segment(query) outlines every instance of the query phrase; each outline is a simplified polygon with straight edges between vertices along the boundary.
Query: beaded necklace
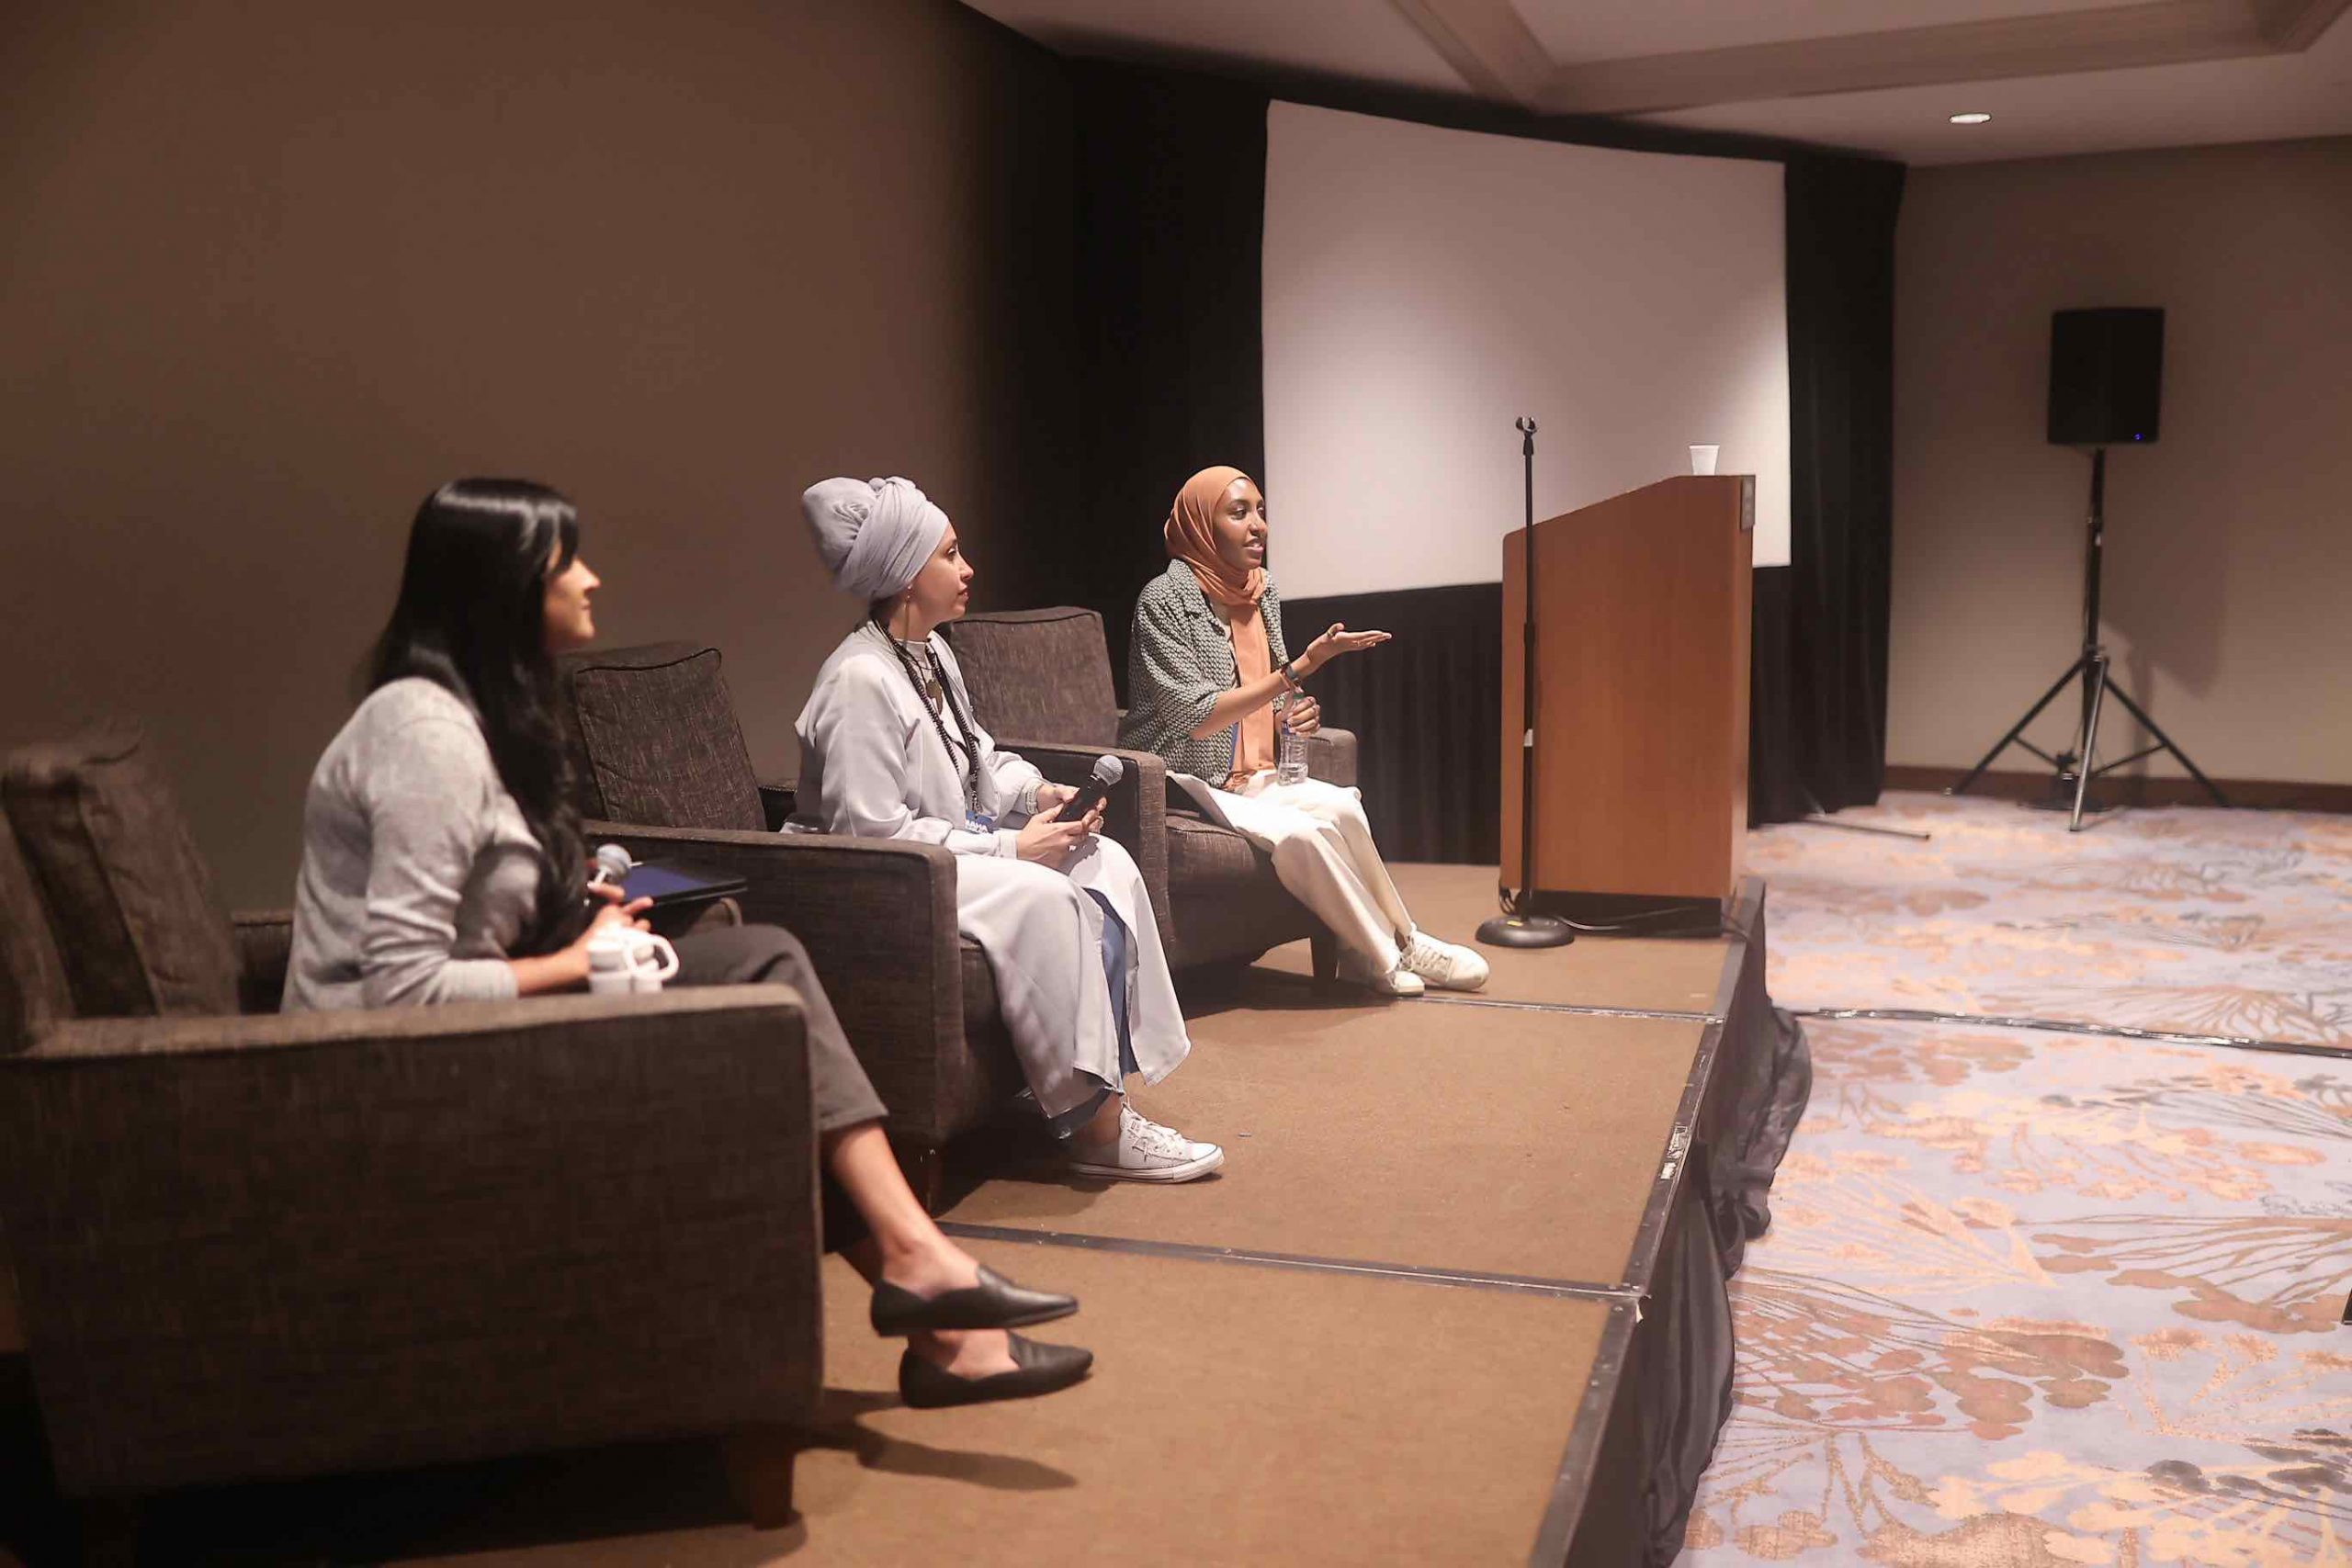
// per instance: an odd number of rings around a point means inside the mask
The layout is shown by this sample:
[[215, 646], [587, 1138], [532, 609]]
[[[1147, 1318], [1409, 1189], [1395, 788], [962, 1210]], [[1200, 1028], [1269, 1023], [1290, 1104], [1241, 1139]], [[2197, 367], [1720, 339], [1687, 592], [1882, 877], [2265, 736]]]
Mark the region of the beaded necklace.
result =
[[[968, 738], [977, 732], [977, 726], [964, 710], [926, 638], [922, 649], [929, 671], [928, 682], [919, 671], [907, 647], [876, 620], [865, 623], [891, 648], [902, 671], [922, 699], [952, 767], [958, 769], [969, 816], [979, 816], [979, 761], [977, 744]], [[952, 710], [964, 735], [959, 738], [949, 731], [941, 714], [943, 706]]]

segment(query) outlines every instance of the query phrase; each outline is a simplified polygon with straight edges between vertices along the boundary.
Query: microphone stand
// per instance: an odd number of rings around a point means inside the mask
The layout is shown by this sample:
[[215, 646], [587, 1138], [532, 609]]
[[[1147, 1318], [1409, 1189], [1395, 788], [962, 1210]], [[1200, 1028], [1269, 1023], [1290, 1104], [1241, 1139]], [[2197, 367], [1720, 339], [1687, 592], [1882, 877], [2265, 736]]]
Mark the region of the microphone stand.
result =
[[1535, 834], [1534, 753], [1536, 647], [1536, 538], [1532, 511], [1532, 467], [1536, 423], [1524, 415], [1515, 422], [1521, 434], [1525, 478], [1525, 549], [1523, 565], [1521, 876], [1515, 894], [1505, 888], [1506, 913], [1483, 922], [1476, 933], [1477, 942], [1487, 945], [1524, 949], [1556, 947], [1575, 942], [1574, 932], [1564, 919], [1533, 912], [1533, 846]]

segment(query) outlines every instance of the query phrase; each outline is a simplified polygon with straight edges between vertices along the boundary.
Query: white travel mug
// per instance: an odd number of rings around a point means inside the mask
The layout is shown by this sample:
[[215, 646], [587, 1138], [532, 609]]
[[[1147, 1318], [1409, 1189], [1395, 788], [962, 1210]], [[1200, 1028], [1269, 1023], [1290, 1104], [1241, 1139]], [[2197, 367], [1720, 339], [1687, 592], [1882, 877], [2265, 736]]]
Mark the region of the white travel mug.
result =
[[660, 992], [665, 982], [678, 972], [681, 964], [669, 940], [650, 932], [633, 932], [631, 957], [631, 988], [638, 992]]
[[607, 927], [588, 943], [587, 953], [589, 967], [588, 983], [591, 993], [602, 995], [628, 993], [635, 988], [631, 948], [620, 928]]

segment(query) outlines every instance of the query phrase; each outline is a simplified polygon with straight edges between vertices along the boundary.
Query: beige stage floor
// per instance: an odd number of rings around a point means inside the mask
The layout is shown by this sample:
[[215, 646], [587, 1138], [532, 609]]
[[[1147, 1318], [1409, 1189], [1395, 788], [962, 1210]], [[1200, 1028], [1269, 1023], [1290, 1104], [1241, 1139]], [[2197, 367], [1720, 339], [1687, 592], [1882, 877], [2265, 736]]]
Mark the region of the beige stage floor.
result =
[[[1086, 1385], [1046, 1400], [946, 1413], [909, 1412], [895, 1398], [896, 1349], [865, 1328], [865, 1289], [837, 1258], [827, 1261], [826, 1415], [794, 1468], [798, 1518], [776, 1529], [744, 1523], [710, 1442], [658, 1444], [418, 1474], [218, 1490], [162, 1504], [150, 1526], [181, 1553], [260, 1563], [338, 1560], [613, 1564], [1180, 1562], [1185, 1564], [1527, 1562], [1577, 1427], [1596, 1441], [1633, 1313], [1633, 1259], [1663, 1212], [1661, 1173], [1734, 944], [1606, 939], [1544, 953], [1498, 953], [1489, 1003], [1381, 1002], [1306, 983], [1304, 945], [1237, 980], [1189, 992], [1193, 1059], [1138, 1101], [1155, 1115], [1228, 1148], [1225, 1172], [1187, 1187], [1075, 1185], [1057, 1176], [1001, 1172], [963, 1194], [944, 1218], [981, 1257], [1023, 1280], [1080, 1293], [1084, 1312], [1037, 1335], [1091, 1346], [1100, 1360]], [[1462, 937], [1491, 904], [1492, 872], [1478, 868], [1400, 867], [1410, 900], [1431, 930]]]
[[1146, 1112], [1227, 1148], [1227, 1167], [1215, 1178], [1178, 1187], [1073, 1182], [1050, 1168], [987, 1182], [944, 1216], [956, 1222], [1574, 1281], [1608, 1288], [1622, 1283], [1635, 1232], [1653, 1191], [1703, 1024], [1690, 1021], [1408, 1003], [1274, 1009], [1238, 1007], [1194, 1020], [1193, 1058], [1161, 1085], [1136, 1097]]
[[896, 1350], [865, 1330], [862, 1283], [836, 1259], [828, 1266], [828, 1419], [795, 1472], [797, 1522], [770, 1532], [726, 1521], [632, 1533], [608, 1514], [602, 1537], [485, 1551], [523, 1521], [485, 1517], [420, 1561], [473, 1564], [951, 1563], [1008, 1568], [1109, 1561], [1203, 1564], [1521, 1562], [1537, 1531], [1567, 1430], [1611, 1314], [1607, 1303], [1464, 1287], [1001, 1244], [977, 1247], [985, 1260], [1023, 1279], [1075, 1290], [1087, 1303], [1081, 1316], [1037, 1333], [1091, 1344], [1100, 1356], [1097, 1377], [1051, 1400], [923, 1414], [896, 1405]]
[[[1479, 947], [1493, 970], [1487, 988], [1476, 994], [1476, 999], [1708, 1014], [1720, 1004], [1717, 990], [1730, 941], [1724, 938], [1666, 939], [1622, 936], [1584, 936], [1567, 947], [1532, 952]], [[1478, 924], [1498, 911], [1495, 869], [1482, 866], [1400, 864], [1391, 867], [1400, 893], [1419, 925], [1442, 939], [1470, 945]], [[1260, 961], [1259, 969], [1301, 980], [1312, 974], [1308, 945], [1304, 940], [1275, 950]]]

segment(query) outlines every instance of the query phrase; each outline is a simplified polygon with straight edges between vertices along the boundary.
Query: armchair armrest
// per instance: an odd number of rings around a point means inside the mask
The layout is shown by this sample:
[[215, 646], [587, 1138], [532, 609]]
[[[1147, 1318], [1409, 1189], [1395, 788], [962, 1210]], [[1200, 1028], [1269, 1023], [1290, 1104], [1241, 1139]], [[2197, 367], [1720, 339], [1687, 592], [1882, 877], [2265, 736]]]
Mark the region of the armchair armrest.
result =
[[1306, 737], [1309, 777], [1342, 787], [1352, 787], [1358, 784], [1358, 739], [1354, 732], [1343, 728], [1325, 728], [1315, 734]]
[[279, 1010], [290, 957], [293, 916], [291, 910], [239, 911], [232, 915], [232, 934], [238, 966], [239, 1010], [245, 1014], [271, 1013]]
[[785, 926], [802, 941], [824, 986], [825, 992], [884, 1103], [892, 1109], [892, 1131], [936, 1145], [944, 1131], [925, 1124], [926, 1109], [940, 1104], [937, 1049], [891, 1051], [890, 1042], [960, 1041], [965, 1028], [955, 855], [940, 846], [843, 836], [659, 828], [591, 821], [582, 828], [593, 842], [617, 841], [640, 860], [673, 855], [731, 871], [749, 885], [738, 899], [746, 921]]
[[1164, 944], [1173, 946], [1166, 824], [1166, 761], [1157, 753], [1114, 748], [1085, 747], [1046, 741], [1006, 739], [999, 741], [1000, 750], [1014, 752], [1033, 762], [1052, 783], [1077, 786], [1090, 780], [1095, 761], [1105, 754], [1120, 759], [1126, 768], [1119, 783], [1107, 793], [1104, 819], [1104, 831], [1129, 852], [1144, 879]]
[[286, 1015], [70, 1021], [0, 1066], [0, 1205], [56, 1473], [69, 1495], [136, 1494], [207, 1482], [422, 1464], [808, 1417], [820, 1382], [817, 1145], [800, 998], [782, 986]]
[[580, 1043], [661, 1037], [663, 1020], [739, 1010], [753, 1001], [786, 1008], [797, 1025], [801, 1001], [788, 986], [684, 988], [648, 995], [606, 996], [570, 995], [400, 1008], [318, 1010], [248, 1015], [91, 1018], [61, 1021], [16, 1056], [0, 1058], [0, 1072], [63, 1068], [153, 1058], [256, 1055], [309, 1048], [484, 1039], [521, 1032], [544, 1044], [543, 1037], [561, 1036]]

